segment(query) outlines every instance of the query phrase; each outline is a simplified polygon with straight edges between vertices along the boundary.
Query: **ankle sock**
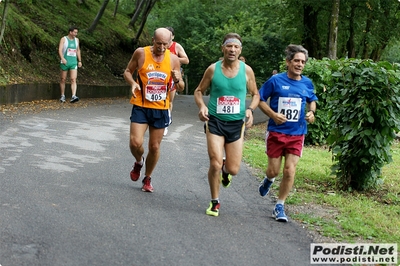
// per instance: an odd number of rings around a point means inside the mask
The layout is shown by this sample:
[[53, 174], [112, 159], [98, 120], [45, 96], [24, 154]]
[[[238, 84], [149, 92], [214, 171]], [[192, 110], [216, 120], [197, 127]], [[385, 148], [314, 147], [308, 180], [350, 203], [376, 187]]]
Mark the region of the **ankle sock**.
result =
[[225, 164], [222, 168], [222, 171], [227, 174], [229, 174], [226, 170]]

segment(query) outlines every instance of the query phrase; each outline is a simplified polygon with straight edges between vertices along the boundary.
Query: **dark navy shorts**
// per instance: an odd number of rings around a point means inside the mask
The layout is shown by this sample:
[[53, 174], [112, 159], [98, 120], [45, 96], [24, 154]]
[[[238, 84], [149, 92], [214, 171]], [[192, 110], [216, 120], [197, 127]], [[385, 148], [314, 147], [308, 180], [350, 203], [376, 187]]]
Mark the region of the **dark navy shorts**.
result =
[[228, 143], [234, 142], [241, 138], [243, 135], [245, 127], [244, 125], [245, 125], [243, 120], [229, 121], [223, 121], [213, 116], [210, 116], [208, 121], [205, 122], [204, 129], [206, 133], [207, 129], [210, 133], [215, 135], [222, 136], [225, 138], [225, 142]]
[[168, 127], [169, 123], [169, 118], [168, 109], [164, 110], [148, 108], [141, 107], [139, 106], [133, 105], [131, 115], [130, 117], [131, 123], [147, 124], [155, 128], [163, 128]]

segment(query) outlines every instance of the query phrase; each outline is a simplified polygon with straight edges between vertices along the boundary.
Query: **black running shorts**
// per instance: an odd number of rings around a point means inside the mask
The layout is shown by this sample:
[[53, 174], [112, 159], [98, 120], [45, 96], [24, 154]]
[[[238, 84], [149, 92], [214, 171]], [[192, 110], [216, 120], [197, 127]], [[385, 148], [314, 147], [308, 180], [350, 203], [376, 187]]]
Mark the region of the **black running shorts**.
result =
[[147, 124], [155, 128], [163, 128], [168, 127], [169, 123], [169, 118], [168, 109], [164, 110], [148, 108], [144, 108], [139, 106], [133, 105], [130, 119], [132, 123]]
[[215, 135], [222, 136], [225, 138], [225, 142], [228, 143], [234, 142], [241, 138], [242, 137], [244, 133], [245, 125], [243, 120], [227, 121], [223, 121], [213, 116], [210, 116], [208, 121], [205, 122], [204, 127], [205, 132], [208, 130], [210, 133]]

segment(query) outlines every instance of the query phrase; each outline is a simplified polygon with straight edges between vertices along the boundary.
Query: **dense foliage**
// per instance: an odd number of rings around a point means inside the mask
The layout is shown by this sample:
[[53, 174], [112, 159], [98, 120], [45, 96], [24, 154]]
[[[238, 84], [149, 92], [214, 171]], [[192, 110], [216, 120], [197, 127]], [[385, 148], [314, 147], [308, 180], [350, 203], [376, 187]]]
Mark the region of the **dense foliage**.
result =
[[307, 63], [304, 73], [312, 79], [315, 86], [316, 93], [319, 98], [315, 123], [308, 126], [309, 131], [306, 137], [305, 143], [313, 145], [330, 145], [334, 162], [332, 170], [337, 177], [338, 188], [343, 189], [367, 190], [376, 186], [381, 180], [381, 169], [387, 163], [391, 162], [391, 153], [390, 148], [400, 127], [400, 65], [384, 61], [374, 62], [370, 60], [351, 59], [333, 60], [326, 59], [320, 60], [310, 59]]
[[328, 141], [332, 148], [333, 156], [335, 162], [334, 169], [338, 179], [339, 188], [348, 189], [364, 190], [375, 186], [381, 176], [381, 169], [385, 163], [391, 162], [390, 148], [395, 136], [394, 132], [398, 132], [400, 123], [400, 65], [386, 62], [375, 63], [370, 60], [342, 60], [331, 62], [333, 75], [333, 86], [328, 92], [328, 107], [332, 123], [331, 132]]
[[331, 89], [332, 83], [332, 74], [330, 66], [330, 60], [326, 59], [322, 59], [324, 60], [309, 59], [306, 65], [303, 73], [310, 78], [313, 82], [315, 88], [315, 92], [318, 98], [317, 104], [316, 121], [312, 124], [308, 124], [308, 132], [305, 139], [305, 145], [323, 145], [327, 144], [327, 139], [330, 133], [331, 125], [329, 116], [328, 99], [328, 95], [327, 90]]
[[[185, 48], [190, 60], [190, 64], [184, 67], [189, 83], [189, 93], [193, 92], [206, 68], [221, 56], [220, 46], [224, 35], [229, 32], [237, 32], [243, 37], [243, 54], [255, 73], [258, 85], [262, 84], [270, 76], [272, 69], [277, 69], [284, 56], [284, 49], [289, 43], [302, 44], [308, 49], [312, 58], [321, 59], [328, 56], [328, 36], [330, 32], [329, 26], [332, 10], [332, 0], [235, 0], [229, 1], [229, 6], [226, 1], [216, 0], [183, 0], [179, 1], [165, 0], [157, 3], [149, 17], [147, 24], [149, 30], [162, 26], [172, 26], [175, 30], [176, 35], [175, 40]], [[400, 62], [399, 44], [395, 41], [400, 38], [400, 3], [395, 0], [347, 0], [340, 3], [338, 30], [337, 57], [342, 58], [357, 58], [378, 60], [382, 58], [392, 61]]]
[[[121, 80], [114, 77], [120, 77], [133, 49], [131, 41], [134, 35], [128, 27], [129, 20], [128, 11], [121, 10], [117, 16], [113, 18], [113, 11], [114, 5], [109, 5], [96, 29], [91, 35], [85, 31], [92, 23], [101, 5], [101, 1], [85, 1], [81, 4], [77, 1], [54, 0], [50, 1], [24, 1], [10, 1], [4, 35], [0, 50], [0, 84], [43, 82], [54, 83], [58, 82], [59, 63], [58, 46], [61, 37], [68, 34], [68, 28], [73, 25], [79, 28], [78, 34], [82, 51], [83, 68], [79, 70], [78, 83], [93, 84], [102, 84], [106, 81], [108, 85]], [[0, 16], [4, 4], [0, 3]]]

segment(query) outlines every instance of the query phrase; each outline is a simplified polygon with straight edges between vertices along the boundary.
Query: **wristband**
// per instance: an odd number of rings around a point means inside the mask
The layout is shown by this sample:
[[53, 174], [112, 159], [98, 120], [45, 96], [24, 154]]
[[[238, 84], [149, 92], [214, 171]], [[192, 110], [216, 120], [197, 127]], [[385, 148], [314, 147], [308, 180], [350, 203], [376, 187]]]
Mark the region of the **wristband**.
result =
[[251, 110], [251, 111], [253, 115], [254, 110], [251, 108], [249, 107], [246, 109]]
[[313, 113], [313, 115], [315, 115], [315, 111], [314, 110], [310, 110], [308, 111]]

